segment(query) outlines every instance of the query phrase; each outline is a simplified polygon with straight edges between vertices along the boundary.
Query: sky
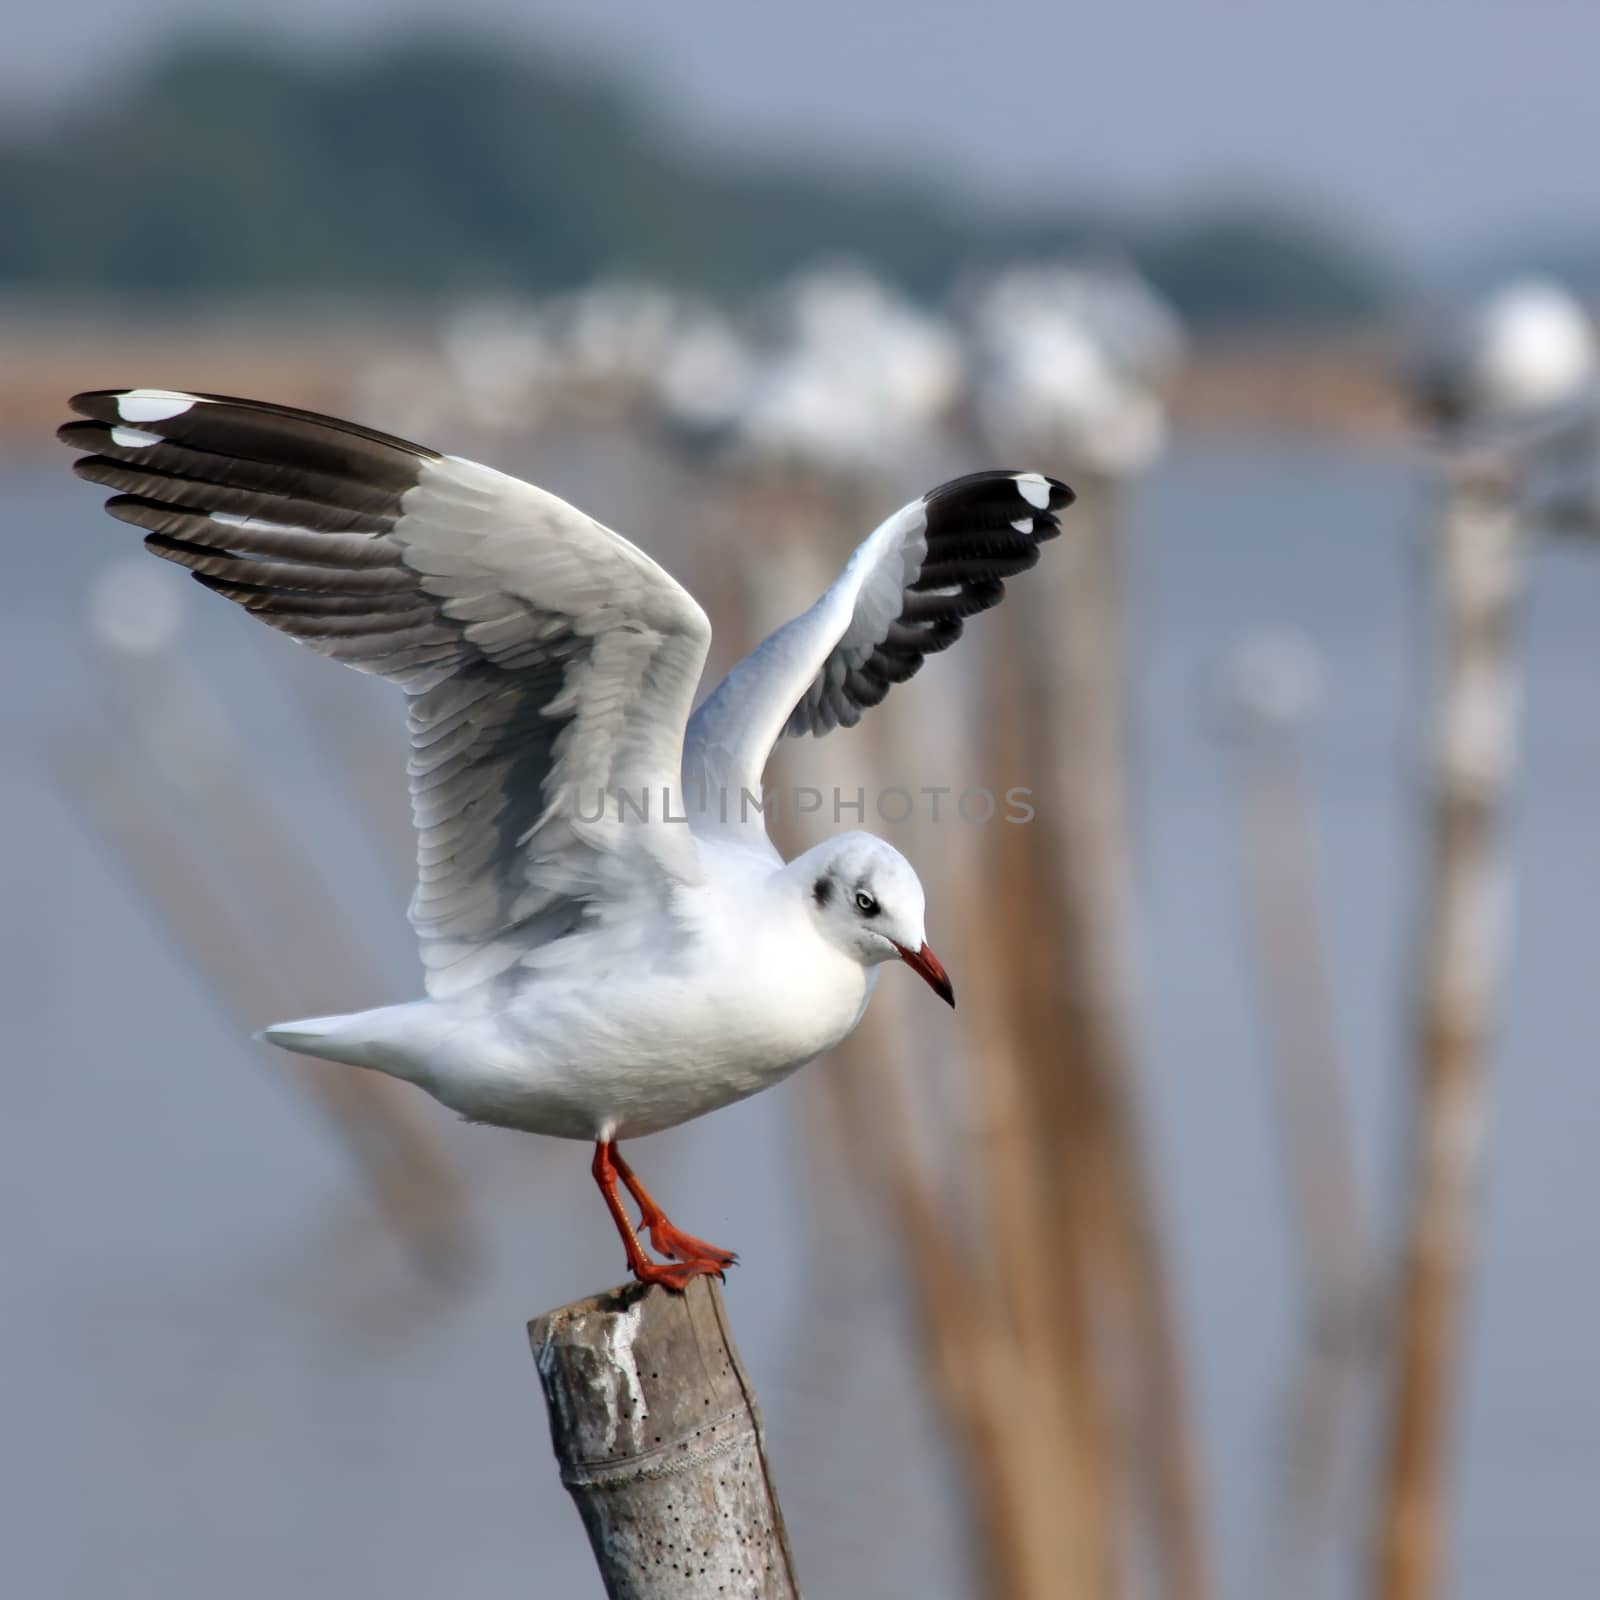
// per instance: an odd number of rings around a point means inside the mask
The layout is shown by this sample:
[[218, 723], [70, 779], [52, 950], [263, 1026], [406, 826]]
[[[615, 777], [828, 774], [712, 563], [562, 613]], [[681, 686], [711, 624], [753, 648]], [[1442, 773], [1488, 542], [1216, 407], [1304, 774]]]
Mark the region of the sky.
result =
[[1292, 0], [990, 0], [954, 7], [927, 0], [813, 0], [788, 8], [756, 0], [437, 0], [275, 0], [267, 21], [255, 7], [179, 0], [75, 0], [71, 6], [11, 7], [0, 57], [0, 96], [13, 107], [99, 83], [180, 31], [232, 18], [330, 50], [373, 41], [406, 21], [481, 28], [558, 46], [615, 69], [678, 125], [721, 146], [817, 153], [842, 163], [917, 171], [1055, 209], [1077, 200], [1108, 200], [1163, 214], [1230, 197], [1285, 196], [1329, 212], [1412, 265], [1447, 268], [1454, 258], [1599, 234], [1600, 6], [1586, 0], [1339, 0], [1310, 7]]

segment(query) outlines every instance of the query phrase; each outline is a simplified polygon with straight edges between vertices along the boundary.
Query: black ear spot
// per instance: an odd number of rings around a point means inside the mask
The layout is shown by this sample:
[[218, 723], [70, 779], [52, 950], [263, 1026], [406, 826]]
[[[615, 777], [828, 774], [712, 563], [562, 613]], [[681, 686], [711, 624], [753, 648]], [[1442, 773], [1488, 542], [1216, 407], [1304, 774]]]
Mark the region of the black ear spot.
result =
[[830, 902], [833, 892], [833, 885], [829, 879], [823, 877], [816, 880], [813, 890], [814, 900], [819, 907], [824, 907]]

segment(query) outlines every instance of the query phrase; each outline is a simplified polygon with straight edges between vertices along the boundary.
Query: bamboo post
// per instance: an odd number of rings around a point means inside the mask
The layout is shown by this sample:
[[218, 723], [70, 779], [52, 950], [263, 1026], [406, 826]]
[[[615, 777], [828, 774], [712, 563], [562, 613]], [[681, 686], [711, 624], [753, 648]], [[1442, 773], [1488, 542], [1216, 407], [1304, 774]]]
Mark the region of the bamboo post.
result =
[[1279, 1144], [1286, 1208], [1301, 1276], [1302, 1340], [1286, 1396], [1282, 1456], [1275, 1463], [1262, 1594], [1285, 1596], [1307, 1586], [1330, 1526], [1340, 1443], [1349, 1428], [1349, 1397], [1374, 1349], [1371, 1287], [1364, 1213], [1328, 962], [1312, 796], [1304, 744], [1321, 685], [1321, 663], [1309, 642], [1295, 634], [1262, 633], [1241, 644], [1227, 662], [1222, 689], [1225, 747], [1237, 807], [1245, 908], [1257, 975], [1271, 1105]]
[[[233, 731], [225, 709], [202, 678], [184, 668], [175, 645], [182, 618], [168, 590], [148, 581], [141, 561], [108, 566], [91, 596], [88, 632], [108, 709], [88, 725], [62, 727], [48, 739], [44, 756], [65, 796], [109, 846], [218, 1000], [246, 1029], [300, 1005], [310, 1014], [331, 973], [343, 972], [354, 992], [377, 990], [377, 974], [363, 971], [361, 942], [340, 924], [314, 870], [265, 798], [270, 787]], [[335, 1070], [265, 1047], [262, 1053], [298, 1084], [339, 1135], [389, 1226], [404, 1240], [423, 1269], [446, 1278], [471, 1266], [474, 1244], [468, 1194], [412, 1089], [372, 1073]], [[176, 793], [205, 799], [196, 815], [230, 819], [223, 853], [205, 851], [204, 829], [174, 824], [172, 801]], [[315, 921], [304, 918], [307, 906], [319, 907]]]
[[1493, 457], [1468, 457], [1455, 462], [1435, 554], [1439, 664], [1429, 781], [1430, 847], [1424, 901], [1415, 1045], [1416, 1083], [1408, 1172], [1410, 1187], [1397, 1307], [1396, 1353], [1373, 1551], [1373, 1591], [1382, 1600], [1424, 1600], [1443, 1592], [1448, 1526], [1446, 1506], [1450, 1426], [1462, 1345], [1485, 1124], [1487, 1075], [1502, 978], [1501, 940], [1507, 871], [1502, 826], [1514, 770], [1519, 685], [1512, 642], [1523, 560], [1509, 468]]
[[552, 1440], [561, 1475], [583, 1520], [610, 1600], [707, 1600], [718, 1595], [746, 1600], [799, 1600], [793, 1561], [765, 1455], [763, 1424], [749, 1380], [735, 1349], [719, 1288], [700, 1277], [682, 1295], [635, 1283], [559, 1308], [529, 1323], [529, 1337], [548, 1409]]
[[[1130, 838], [1125, 541], [1115, 480], [1071, 471], [1080, 494], [1067, 531], [1070, 551], [1050, 552], [1008, 600], [1012, 642], [995, 660], [994, 704], [1013, 706], [1013, 727], [992, 732], [1023, 738], [1041, 789], [1039, 825], [992, 836], [1014, 859], [990, 867], [1014, 907], [1011, 1013], [1019, 1030], [1031, 1116], [1069, 1260], [1076, 1255], [1088, 1358], [1105, 1377], [1097, 1387], [1115, 1403], [1108, 1449], [1112, 1494], [1131, 1494], [1149, 1540], [1159, 1591], [1180, 1600], [1205, 1600], [1211, 1589], [1205, 1496], [1155, 1195], [1144, 1158], [1139, 1108], [1135, 889]], [[1025, 933], [1020, 919], [1029, 914], [1043, 920]]]

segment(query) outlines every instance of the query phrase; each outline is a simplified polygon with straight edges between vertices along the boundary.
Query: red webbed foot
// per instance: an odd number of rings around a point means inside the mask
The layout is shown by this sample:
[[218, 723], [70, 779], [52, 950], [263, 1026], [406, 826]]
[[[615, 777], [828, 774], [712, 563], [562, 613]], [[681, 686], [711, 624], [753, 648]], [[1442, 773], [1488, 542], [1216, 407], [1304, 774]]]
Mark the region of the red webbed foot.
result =
[[645, 1259], [631, 1265], [634, 1277], [641, 1282], [660, 1285], [672, 1292], [682, 1293], [697, 1276], [723, 1276], [717, 1263], [708, 1259], [700, 1259], [674, 1263], [658, 1263]]
[[701, 1240], [678, 1229], [663, 1215], [658, 1214], [655, 1218], [645, 1217], [642, 1223], [648, 1233], [651, 1245], [658, 1253], [682, 1262], [707, 1262], [714, 1265], [719, 1274], [727, 1268], [737, 1264], [738, 1258], [735, 1253]]

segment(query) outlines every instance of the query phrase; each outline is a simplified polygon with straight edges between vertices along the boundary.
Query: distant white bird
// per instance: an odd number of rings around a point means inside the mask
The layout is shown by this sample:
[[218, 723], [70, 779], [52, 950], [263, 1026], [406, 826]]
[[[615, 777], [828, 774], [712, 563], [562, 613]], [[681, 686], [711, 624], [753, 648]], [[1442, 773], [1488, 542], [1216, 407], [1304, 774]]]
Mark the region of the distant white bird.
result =
[[864, 269], [847, 263], [810, 268], [782, 286], [767, 313], [769, 336], [734, 424], [734, 448], [743, 457], [769, 462], [785, 462], [825, 472], [877, 474], [912, 457], [958, 400], [963, 378], [962, 348], [951, 330]]
[[[765, 1088], [840, 1042], [861, 1018], [883, 961], [901, 958], [953, 1005], [951, 982], [924, 938], [924, 894], [912, 867], [886, 843], [862, 832], [839, 836], [784, 865], [752, 800], [777, 739], [849, 724], [959, 636], [965, 618], [999, 602], [1004, 579], [1032, 567], [1073, 491], [1038, 474], [982, 473], [944, 484], [891, 516], [861, 545], [830, 590], [745, 659], [690, 717], [711, 631], [695, 600], [636, 547], [550, 494], [489, 468], [331, 418], [253, 401], [140, 388], [78, 395], [60, 438], [84, 452], [77, 473], [117, 491], [107, 510], [147, 531], [146, 547], [311, 648], [400, 685], [409, 701], [419, 881], [409, 914], [422, 946], [428, 998], [357, 1014], [279, 1024], [264, 1036], [298, 1053], [377, 1069], [418, 1085], [470, 1120], [596, 1143], [593, 1170], [637, 1278], [678, 1288], [734, 1257], [673, 1227], [616, 1151], [616, 1140], [668, 1128]], [[641, 1228], [671, 1265], [647, 1257], [616, 1190], [620, 1179], [641, 1208]]]
[[979, 434], [988, 444], [1064, 455], [1090, 469], [1116, 477], [1148, 467], [1166, 445], [1166, 397], [1185, 353], [1185, 336], [1176, 314], [1133, 269], [1111, 263], [1020, 266], [998, 274], [977, 291], [969, 313], [974, 372], [972, 406]]
[[1600, 356], [1588, 317], [1575, 297], [1557, 282], [1531, 277], [1508, 282], [1468, 315], [1431, 331], [1415, 364], [1415, 386], [1424, 409], [1437, 421], [1446, 425], [1524, 420], [1555, 411], [1582, 397], [1600, 374]]

